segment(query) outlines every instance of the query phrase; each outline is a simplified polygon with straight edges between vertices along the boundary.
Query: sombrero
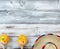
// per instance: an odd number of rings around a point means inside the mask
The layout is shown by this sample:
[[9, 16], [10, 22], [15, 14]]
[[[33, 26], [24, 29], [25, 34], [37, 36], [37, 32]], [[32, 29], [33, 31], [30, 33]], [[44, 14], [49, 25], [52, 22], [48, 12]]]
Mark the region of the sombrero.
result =
[[35, 42], [35, 43], [32, 48], [33, 49], [60, 49], [60, 36], [52, 34], [45, 34], [47, 35], [43, 35], [39, 37], [38, 38]]

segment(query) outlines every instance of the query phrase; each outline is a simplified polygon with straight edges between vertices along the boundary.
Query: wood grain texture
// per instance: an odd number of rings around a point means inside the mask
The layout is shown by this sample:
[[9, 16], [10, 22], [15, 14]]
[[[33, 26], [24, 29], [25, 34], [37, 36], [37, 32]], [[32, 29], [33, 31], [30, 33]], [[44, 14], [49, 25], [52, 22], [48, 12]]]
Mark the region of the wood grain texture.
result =
[[[0, 0], [0, 24], [60, 24], [60, 18], [59, 20], [60, 16], [60, 0]], [[4, 3], [6, 4], [3, 4]], [[32, 4], [32, 5], [31, 6], [31, 4]], [[2, 20], [2, 21], [1, 22], [1, 20]]]
[[[60, 35], [60, 25], [56, 24], [3, 24], [1, 25], [0, 23], [0, 33], [1, 31], [0, 35], [2, 33], [6, 33], [10, 38], [10, 42], [8, 43], [7, 48], [8, 49], [20, 48], [20, 47], [17, 41], [17, 37], [21, 34], [22, 34], [22, 33], [26, 35], [28, 39], [28, 44], [23, 48], [31, 48], [35, 42], [36, 39], [40, 36], [44, 34], [52, 33], [55, 34]], [[1, 49], [2, 47], [2, 45], [0, 44]]]

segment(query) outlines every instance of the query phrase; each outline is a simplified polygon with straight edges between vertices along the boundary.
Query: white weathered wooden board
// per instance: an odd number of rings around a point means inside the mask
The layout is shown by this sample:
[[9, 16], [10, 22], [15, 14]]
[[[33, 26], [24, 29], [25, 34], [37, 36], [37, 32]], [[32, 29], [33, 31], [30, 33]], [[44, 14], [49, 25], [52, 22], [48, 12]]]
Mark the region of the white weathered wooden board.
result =
[[[0, 0], [0, 24], [37, 24], [35, 23], [40, 24], [60, 24], [60, 0]], [[2, 20], [2, 21], [1, 22], [1, 20]]]
[[[51, 33], [60, 35], [60, 25], [56, 25], [48, 24], [3, 24], [1, 25], [0, 23], [0, 33], [4, 33], [8, 34], [9, 37], [10, 35], [10, 43], [6, 46], [9, 46], [7, 47], [11, 49], [14, 48], [19, 48], [19, 46], [17, 42], [17, 38], [21, 33], [22, 35], [22, 33], [26, 35], [28, 39], [28, 45], [27, 43], [26, 47], [32, 47], [32, 46], [37, 38], [38, 38], [38, 36], [45, 34]], [[9, 28], [10, 27], [12, 28]], [[1, 46], [1, 45], [0, 44], [0, 46]]]

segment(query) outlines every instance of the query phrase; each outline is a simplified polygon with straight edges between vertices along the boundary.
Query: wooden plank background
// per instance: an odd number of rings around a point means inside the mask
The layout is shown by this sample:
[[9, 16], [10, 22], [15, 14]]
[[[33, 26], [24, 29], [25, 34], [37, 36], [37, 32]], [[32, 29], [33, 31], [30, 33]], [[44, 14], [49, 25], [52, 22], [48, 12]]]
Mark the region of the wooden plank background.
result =
[[[10, 37], [10, 42], [7, 46], [7, 49], [15, 49], [13, 48], [17, 49], [20, 48], [20, 47], [17, 42], [17, 37], [20, 36], [18, 35], [22, 33], [26, 35], [28, 39], [28, 44], [24, 47], [27, 48], [31, 48], [35, 41], [38, 37], [39, 36], [43, 34], [51, 33], [60, 35], [60, 0], [0, 0], [0, 33], [1, 31], [0, 35], [1, 33], [5, 33], [9, 35]], [[0, 43], [0, 48], [2, 48], [2, 46]]]
[[[20, 48], [20, 47], [17, 42], [17, 38], [21, 33], [22, 35], [22, 33], [26, 35], [28, 39], [28, 44], [24, 47], [27, 48], [31, 48], [35, 41], [38, 37], [39, 36], [45, 34], [51, 33], [60, 35], [60, 25], [52, 24], [54, 25], [50, 24], [2, 24], [4, 25], [0, 25], [0, 34], [3, 33], [9, 34], [7, 35], [10, 37], [10, 41], [8, 45], [7, 46], [8, 49], [19, 48]], [[1, 49], [2, 47], [2, 45], [0, 44]]]
[[[0, 0], [0, 24], [37, 24], [35, 23], [40, 24], [60, 24], [60, 0]], [[4, 3], [5, 3], [5, 4], [4, 5]], [[32, 5], [31, 6], [31, 4], [32, 4]], [[1, 20], [2, 20], [2, 21], [1, 22]]]

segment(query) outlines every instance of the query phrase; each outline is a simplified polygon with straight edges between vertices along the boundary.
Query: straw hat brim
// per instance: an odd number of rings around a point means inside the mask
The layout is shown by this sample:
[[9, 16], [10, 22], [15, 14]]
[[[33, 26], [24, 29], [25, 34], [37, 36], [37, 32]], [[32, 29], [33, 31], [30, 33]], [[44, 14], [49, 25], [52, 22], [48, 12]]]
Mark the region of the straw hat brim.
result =
[[36, 41], [32, 49], [60, 49], [60, 36], [51, 34], [47, 34], [49, 35], [44, 35], [39, 37]]

